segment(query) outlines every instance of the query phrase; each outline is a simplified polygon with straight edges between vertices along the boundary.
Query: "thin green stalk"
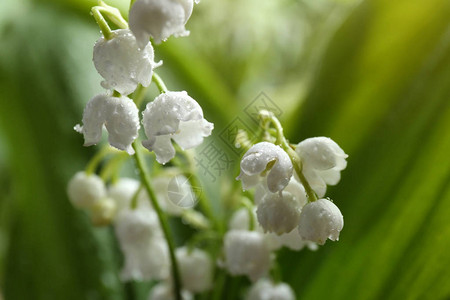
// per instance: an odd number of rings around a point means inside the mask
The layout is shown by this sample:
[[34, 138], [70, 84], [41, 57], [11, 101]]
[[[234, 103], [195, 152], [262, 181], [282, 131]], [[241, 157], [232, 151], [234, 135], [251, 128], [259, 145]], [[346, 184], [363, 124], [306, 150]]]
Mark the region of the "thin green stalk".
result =
[[300, 181], [304, 187], [308, 197], [308, 201], [311, 202], [318, 200], [316, 195], [314, 191], [306, 179], [302, 171], [302, 163], [300, 158], [298, 155], [291, 147], [284, 136], [283, 131], [281, 124], [277, 118], [270, 112], [266, 112], [265, 114], [261, 114], [260, 117], [262, 118], [263, 126], [266, 126], [270, 122], [275, 128], [277, 135], [276, 139], [276, 143], [283, 148], [289, 156], [292, 162], [294, 169], [297, 174]]
[[149, 87], [145, 87], [140, 84], [139, 84], [137, 88], [133, 94], [133, 98], [135, 103], [138, 108], [141, 106], [142, 102], [145, 98], [146, 93]]
[[100, 163], [108, 154], [112, 153], [112, 149], [108, 146], [104, 146], [101, 150], [96, 153], [89, 162], [85, 170], [86, 174], [89, 175], [94, 174], [97, 168]]
[[155, 193], [151, 185], [149, 177], [142, 155], [141, 150], [138, 146], [137, 142], [134, 142], [132, 146], [135, 151], [134, 157], [136, 162], [137, 168], [139, 169], [141, 178], [150, 200], [153, 207], [158, 216], [162, 230], [166, 239], [169, 251], [171, 261], [173, 277], [174, 289], [174, 293], [177, 300], [182, 300], [181, 295], [181, 283], [177, 260], [176, 261], [174, 240], [169, 226], [168, 221], [159, 204]]
[[110, 40], [113, 36], [113, 34], [108, 24], [99, 10], [99, 8], [98, 7], [94, 7], [91, 9], [91, 13], [96, 21], [106, 40]]
[[160, 93], [166, 93], [168, 90], [164, 82], [160, 76], [155, 72], [153, 72], [152, 80], [156, 85]]

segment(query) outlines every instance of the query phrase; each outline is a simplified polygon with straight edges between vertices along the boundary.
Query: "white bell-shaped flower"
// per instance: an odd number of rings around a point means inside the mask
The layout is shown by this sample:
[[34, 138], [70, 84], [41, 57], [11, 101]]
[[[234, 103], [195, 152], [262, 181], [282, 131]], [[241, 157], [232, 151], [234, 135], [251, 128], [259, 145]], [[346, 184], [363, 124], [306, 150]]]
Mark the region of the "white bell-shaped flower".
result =
[[129, 22], [130, 28], [136, 37], [139, 46], [143, 47], [149, 42], [149, 38], [152, 37], [155, 43], [159, 43], [165, 40], [172, 35], [177, 36], [187, 36], [190, 32], [185, 30], [185, 25], [191, 14], [193, 9], [193, 0], [137, 0], [131, 8], [129, 15]]
[[348, 156], [334, 141], [326, 137], [313, 137], [305, 140], [299, 143], [296, 148], [296, 151], [302, 160], [304, 174], [309, 183], [319, 197], [323, 197], [325, 194], [327, 185], [334, 185], [338, 183], [340, 179], [340, 171], [346, 168], [347, 164], [346, 159]]
[[123, 95], [127, 95], [133, 92], [139, 84], [145, 87], [150, 85], [154, 68], [157, 66], [154, 61], [154, 53], [152, 45], [149, 43], [144, 48], [140, 49], [137, 44], [135, 37], [129, 29], [120, 29], [112, 32], [113, 38], [108, 40], [102, 37], [97, 41], [94, 47], [93, 60], [95, 67], [100, 75], [106, 80], [102, 82], [102, 86], [107, 89], [114, 89]]
[[[149, 300], [176, 300], [175, 294], [174, 293], [174, 289], [171, 283], [169, 282], [161, 282], [157, 284], [151, 289], [148, 299]], [[182, 300], [192, 300], [193, 298], [192, 294], [188, 291], [184, 290], [181, 291], [181, 296]]]
[[293, 172], [293, 168], [292, 163], [287, 153], [280, 147], [271, 143], [265, 142], [261, 142], [251, 147], [244, 155], [240, 164], [240, 173], [237, 179], [241, 180], [243, 189], [246, 190], [258, 184], [263, 178], [268, 168], [267, 185], [270, 192], [275, 193], [280, 191], [286, 187], [290, 180]]
[[133, 141], [137, 138], [140, 126], [139, 122], [138, 109], [132, 100], [127, 97], [114, 97], [103, 94], [100, 94], [91, 99], [86, 106], [83, 115], [83, 126], [76, 125], [75, 129], [84, 135], [85, 142], [83, 146], [90, 146], [98, 143], [101, 138], [103, 125], [105, 125], [109, 135], [109, 141], [110, 145], [118, 149], [127, 151], [130, 155], [135, 153], [131, 145]]
[[297, 229], [293, 229], [291, 232], [282, 234], [283, 235], [276, 236], [277, 241], [281, 244], [280, 245], [288, 248], [292, 250], [297, 251], [302, 250], [305, 246], [309, 248], [310, 250], [314, 251], [318, 249], [318, 247], [316, 243], [306, 240], [303, 239], [300, 235]]
[[270, 250], [263, 233], [254, 231], [236, 230], [232, 230], [227, 232], [224, 239], [225, 267], [231, 275], [247, 275], [253, 282], [267, 273], [270, 267], [271, 258], [270, 255]]
[[162, 164], [164, 164], [171, 160], [175, 155], [175, 150], [171, 142], [172, 138], [182, 149], [188, 149], [196, 147], [202, 143], [204, 138], [210, 135], [214, 125], [203, 118], [203, 112], [199, 104], [184, 91], [181, 92], [169, 92], [161, 94], [152, 102], [148, 103], [143, 114], [143, 123], [146, 135], [148, 139], [142, 142], [143, 146], [149, 150], [155, 152], [157, 161]]
[[115, 233], [122, 251], [124, 255], [125, 261], [121, 274], [122, 280], [142, 280], [163, 279], [168, 277], [170, 265], [169, 254], [166, 242], [163, 237], [156, 213], [152, 210], [143, 208], [143, 209], [138, 208], [133, 210], [124, 210], [119, 213], [115, 220]]
[[303, 207], [298, 228], [300, 234], [303, 239], [312, 241], [322, 246], [328, 238], [333, 241], [337, 241], [344, 224], [343, 216], [338, 207], [332, 202], [326, 199], [321, 199], [309, 203]]
[[257, 215], [259, 223], [265, 232], [273, 232], [278, 235], [292, 231], [298, 224], [301, 209], [307, 202], [306, 193], [303, 186], [293, 177], [292, 177], [287, 186], [281, 191], [277, 193], [271, 193], [268, 189], [267, 185], [263, 182], [258, 185], [255, 192], [255, 203], [257, 203]]
[[179, 174], [174, 176], [161, 176], [153, 179], [153, 185], [161, 208], [170, 215], [176, 216], [180, 216], [188, 209], [193, 207], [197, 203], [197, 199], [188, 180], [184, 175]]
[[299, 203], [291, 193], [282, 191], [278, 193], [271, 193], [266, 195], [257, 207], [257, 215], [258, 221], [266, 233], [267, 232], [273, 232], [277, 234], [281, 234], [289, 232], [297, 226], [299, 221], [301, 208]]
[[178, 263], [183, 288], [194, 293], [200, 293], [211, 289], [213, 281], [213, 264], [211, 258], [205, 251], [198, 249], [193, 249], [190, 251], [185, 247], [176, 249], [176, 256]]
[[106, 190], [105, 185], [102, 179], [98, 176], [94, 174], [89, 175], [82, 171], [76, 173], [71, 179], [68, 184], [67, 192], [69, 199], [74, 206], [81, 209], [90, 209], [97, 203], [106, 196]]
[[96, 226], [106, 226], [111, 224], [115, 217], [117, 212], [116, 202], [112, 198], [105, 197], [100, 200], [100, 201], [95, 203], [93, 207], [92, 206], [90, 210], [91, 214], [91, 219], [92, 223]]
[[295, 300], [295, 295], [291, 287], [285, 283], [281, 283], [275, 284], [267, 279], [260, 279], [259, 281], [252, 285], [247, 295], [246, 300]]

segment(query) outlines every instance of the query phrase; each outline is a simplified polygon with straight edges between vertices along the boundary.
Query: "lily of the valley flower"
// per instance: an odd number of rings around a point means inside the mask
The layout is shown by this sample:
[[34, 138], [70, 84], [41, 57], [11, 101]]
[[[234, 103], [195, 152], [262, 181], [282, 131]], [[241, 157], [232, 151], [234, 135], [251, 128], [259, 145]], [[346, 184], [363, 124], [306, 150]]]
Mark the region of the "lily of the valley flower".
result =
[[315, 137], [304, 140], [296, 146], [296, 153], [301, 157], [303, 166], [303, 173], [311, 186], [319, 197], [324, 197], [326, 190], [326, 185], [334, 185], [338, 183], [340, 179], [340, 171], [346, 168], [347, 164], [346, 159], [348, 156], [334, 141], [326, 137]]
[[106, 190], [105, 185], [102, 179], [98, 176], [94, 174], [89, 175], [84, 172], [77, 172], [68, 183], [68, 187], [67, 191], [69, 199], [74, 206], [78, 208], [87, 209], [91, 209], [97, 203], [102, 199], [106, 197]]
[[148, 44], [140, 50], [135, 38], [129, 29], [122, 29], [113, 31], [113, 38], [108, 40], [102, 37], [97, 41], [94, 47], [93, 60], [95, 66], [99, 74], [106, 80], [102, 82], [102, 86], [107, 89], [114, 89], [123, 95], [127, 95], [133, 92], [139, 83], [146, 87], [150, 85], [154, 68], [157, 66], [154, 61], [154, 53], [152, 45]]
[[76, 125], [74, 129], [83, 134], [85, 141], [84, 146], [90, 146], [96, 144], [101, 140], [102, 130], [104, 124], [109, 134], [109, 141], [110, 145], [118, 149], [127, 151], [130, 155], [135, 153], [131, 145], [138, 135], [138, 131], [140, 127], [137, 107], [132, 100], [127, 97], [114, 97], [104, 94], [100, 94], [91, 99], [86, 106], [83, 115], [83, 126]]
[[185, 25], [191, 14], [193, 9], [194, 0], [137, 0], [131, 8], [129, 16], [129, 22], [130, 28], [136, 37], [139, 45], [142, 49], [149, 41], [149, 38], [152, 37], [155, 43], [159, 43], [165, 40], [172, 35], [177, 36], [186, 36], [190, 32], [185, 30]]
[[183, 288], [191, 292], [200, 293], [211, 289], [213, 281], [213, 264], [211, 258], [205, 251], [198, 249], [192, 249], [191, 251], [185, 247], [176, 249], [176, 255], [179, 266]]
[[245, 190], [257, 185], [261, 181], [262, 181], [269, 166], [267, 178], [267, 186], [270, 192], [274, 193], [280, 191], [286, 187], [292, 177], [293, 167], [291, 161], [287, 153], [280, 147], [271, 143], [265, 142], [261, 142], [251, 147], [244, 155], [241, 161], [240, 166], [241, 171], [237, 179], [241, 180], [243, 189]]
[[260, 300], [264, 299], [277, 300], [295, 300], [295, 295], [291, 287], [285, 283], [278, 283], [276, 284], [267, 279], [262, 279], [257, 282], [253, 284], [248, 293], [246, 300]]
[[171, 160], [175, 155], [175, 150], [171, 142], [172, 138], [182, 149], [188, 149], [196, 147], [202, 143], [204, 138], [210, 135], [214, 125], [203, 118], [203, 111], [197, 102], [189, 96], [185, 91], [181, 92], [169, 92], [161, 94], [152, 102], [148, 103], [143, 114], [143, 125], [148, 139], [142, 142], [143, 146], [149, 150], [155, 152], [157, 161], [162, 164], [164, 164]]
[[265, 238], [263, 233], [254, 231], [238, 230], [232, 230], [227, 232], [224, 239], [225, 267], [231, 275], [247, 275], [253, 282], [268, 272], [270, 265], [270, 249]]
[[321, 199], [309, 203], [303, 207], [298, 228], [299, 233], [303, 239], [313, 241], [320, 245], [326, 244], [325, 243], [328, 238], [333, 241], [337, 241], [344, 224], [343, 217], [338, 207], [332, 202], [326, 199]]
[[[173, 287], [171, 283], [172, 282], [164, 281], [157, 284], [152, 288], [148, 298], [148, 300], [176, 300]], [[181, 296], [182, 300], [191, 300], [193, 299], [193, 295], [188, 291], [184, 290], [181, 291]]]

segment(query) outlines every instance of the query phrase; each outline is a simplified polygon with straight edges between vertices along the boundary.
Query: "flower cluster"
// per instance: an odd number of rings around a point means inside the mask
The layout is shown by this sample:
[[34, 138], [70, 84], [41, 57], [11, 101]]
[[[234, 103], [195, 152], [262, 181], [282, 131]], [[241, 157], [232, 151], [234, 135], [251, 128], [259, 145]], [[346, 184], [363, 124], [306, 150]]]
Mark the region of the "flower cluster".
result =
[[[93, 14], [103, 33], [94, 46], [93, 57], [94, 66], [103, 79], [101, 86], [107, 91], [93, 97], [85, 106], [81, 124], [74, 128], [84, 136], [84, 146], [100, 143], [104, 127], [108, 133], [109, 144], [121, 152], [106, 147], [93, 158], [84, 172], [79, 172], [69, 181], [67, 193], [73, 206], [87, 212], [95, 226], [111, 225], [124, 259], [120, 277], [123, 281], [157, 281], [150, 292], [149, 299], [193, 299], [196, 294], [210, 292], [219, 266], [230, 274], [247, 276], [253, 283], [246, 293], [247, 300], [266, 299], [292, 300], [296, 297], [287, 283], [282, 283], [270, 272], [276, 263], [276, 251], [284, 247], [297, 251], [307, 247], [314, 251], [328, 239], [336, 241], [343, 227], [343, 216], [335, 204], [325, 196], [327, 185], [336, 185], [340, 179], [340, 172], [346, 168], [346, 154], [333, 140], [323, 137], [309, 138], [296, 145], [289, 144], [284, 137], [278, 120], [268, 111], [260, 111], [262, 135], [258, 137], [258, 143], [252, 145], [245, 134], [239, 134], [240, 144], [247, 149], [240, 163], [240, 173], [237, 178], [242, 184], [246, 196], [240, 195], [239, 187], [230, 193], [245, 207], [234, 208], [226, 232], [197, 185], [201, 182], [196, 176], [191, 157], [184, 150], [198, 147], [212, 132], [214, 125], [205, 119], [201, 106], [184, 91], [169, 91], [154, 70], [162, 63], [156, 63], [153, 45], [172, 37], [188, 35], [185, 25], [193, 11], [194, 0], [133, 0], [129, 15], [129, 27], [118, 11], [99, 0], [99, 6], [93, 7]], [[167, 217], [181, 218], [182, 223], [190, 225], [194, 232], [185, 244], [176, 246]], [[135, 160], [141, 179], [119, 177], [120, 166], [131, 157]], [[140, 114], [141, 100], [153, 80], [160, 92]], [[146, 171], [148, 150], [153, 152], [158, 163], [152, 163], [152, 176]], [[101, 14], [103, 13], [121, 29], [111, 30]], [[137, 141], [141, 125], [146, 136], [142, 141], [142, 148]], [[198, 199], [202, 205], [200, 211], [193, 208]], [[246, 198], [249, 194], [253, 196], [253, 202]], [[173, 167], [163, 167], [169, 161]], [[94, 174], [99, 167], [99, 176]]]
[[[253, 282], [267, 275], [271, 265], [271, 251], [276, 250], [283, 246], [295, 250], [299, 250], [306, 246], [312, 249], [317, 249], [317, 244], [323, 245], [327, 239], [335, 241], [339, 239], [339, 234], [343, 227], [343, 217], [337, 206], [331, 200], [323, 198], [327, 185], [337, 184], [340, 178], [340, 171], [346, 167], [347, 154], [331, 139], [323, 137], [308, 138], [297, 145], [288, 145], [284, 138], [278, 138], [279, 145], [263, 141], [252, 146], [244, 155], [240, 164], [240, 173], [237, 179], [242, 181], [243, 190], [255, 187], [254, 198], [254, 206], [251, 204], [235, 213], [230, 222], [230, 229], [225, 236], [224, 248], [225, 256], [225, 266], [231, 274], [240, 275], [247, 275]], [[257, 292], [256, 284], [250, 294]], [[272, 286], [266, 282], [266, 286]]]
[[[188, 34], [184, 26], [192, 12], [194, 2], [190, 0], [177, 1], [137, 0], [132, 7], [129, 15], [131, 31], [126, 28], [112, 31], [98, 39], [94, 47], [93, 60], [96, 70], [104, 79], [101, 84], [108, 91], [104, 94], [97, 95], [88, 102], [84, 110], [82, 125], [76, 125], [75, 130], [84, 135], [85, 146], [90, 146], [96, 144], [101, 140], [103, 126], [108, 132], [110, 145], [120, 150], [124, 150], [130, 154], [135, 154], [132, 144], [137, 138], [140, 127], [139, 110], [135, 102], [127, 96], [137, 90], [139, 86], [148, 87], [151, 83], [155, 68], [162, 64], [154, 62], [154, 49], [148, 39], [152, 36], [155, 42], [160, 42], [172, 35], [178, 36]], [[155, 152], [158, 162], [165, 164], [176, 155], [171, 140], [179, 144], [182, 149], [188, 149], [196, 147], [202, 143], [204, 137], [209, 136], [214, 126], [203, 118], [203, 112], [199, 104], [184, 91], [179, 92], [166, 91], [149, 103], [143, 113], [142, 123], [148, 139], [142, 143], [148, 149]]]

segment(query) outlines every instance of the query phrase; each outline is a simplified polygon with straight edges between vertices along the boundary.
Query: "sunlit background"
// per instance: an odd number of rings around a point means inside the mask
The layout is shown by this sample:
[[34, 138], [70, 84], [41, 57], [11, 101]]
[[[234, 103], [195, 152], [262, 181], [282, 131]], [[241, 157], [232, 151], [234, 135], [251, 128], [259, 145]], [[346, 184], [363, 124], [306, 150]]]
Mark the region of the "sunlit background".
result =
[[[223, 216], [218, 189], [223, 193], [237, 174], [238, 157], [227, 144], [223, 134], [237, 119], [251, 130], [257, 128], [247, 111], [262, 97], [277, 107], [288, 138], [293, 143], [314, 136], [330, 136], [349, 154], [348, 165], [338, 186], [329, 189], [329, 195], [341, 209], [346, 222], [339, 242], [328, 242], [316, 252], [282, 250], [279, 256], [284, 280], [293, 287], [299, 299], [450, 299], [450, 2], [446, 0], [201, 0], [187, 25], [190, 36], [169, 41], [155, 48], [156, 58], [165, 62], [158, 71], [171, 90], [185, 90], [201, 104], [207, 119], [215, 123], [214, 135], [206, 140], [222, 147], [235, 165], [217, 174], [217, 180], [202, 177], [218, 215]], [[85, 214], [72, 208], [66, 196], [66, 183], [75, 172], [84, 168], [96, 149], [82, 147], [83, 138], [72, 129], [80, 121], [85, 103], [103, 89], [92, 62], [92, 47], [100, 33], [88, 10], [97, 2], [82, 0], [0, 0], [0, 292], [6, 300], [27, 299], [132, 299], [146, 299], [148, 285], [136, 283], [124, 285], [118, 279], [121, 258], [108, 228], [93, 228]], [[226, 292], [228, 300], [242, 296], [242, 278], [228, 279]], [[127, 13], [129, 1], [105, 1]], [[148, 100], [157, 95], [153, 87], [148, 94]]]

